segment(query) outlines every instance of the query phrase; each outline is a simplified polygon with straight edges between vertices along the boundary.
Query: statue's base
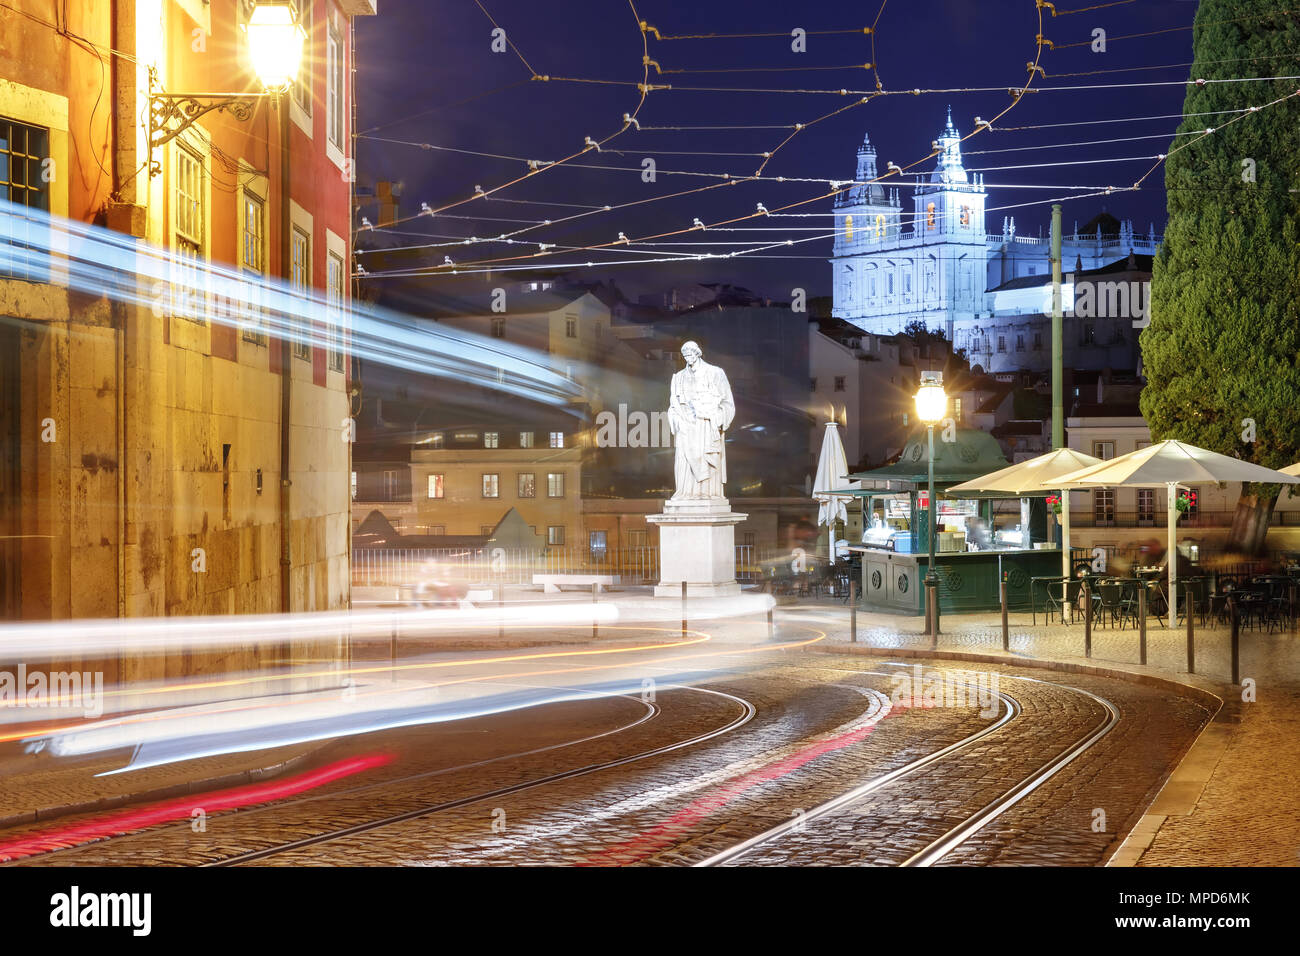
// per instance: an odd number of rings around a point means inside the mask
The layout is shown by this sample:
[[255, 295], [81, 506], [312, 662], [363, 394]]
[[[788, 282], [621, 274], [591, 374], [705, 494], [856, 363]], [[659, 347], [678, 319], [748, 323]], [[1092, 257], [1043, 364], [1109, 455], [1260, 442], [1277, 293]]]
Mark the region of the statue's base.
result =
[[734, 526], [747, 518], [747, 514], [732, 512], [726, 498], [666, 500], [662, 514], [648, 515], [646, 521], [659, 527], [660, 581], [654, 592], [656, 597], [682, 597], [682, 583], [686, 582], [688, 596], [734, 596], [740, 594], [740, 586], [735, 579], [735, 561]]

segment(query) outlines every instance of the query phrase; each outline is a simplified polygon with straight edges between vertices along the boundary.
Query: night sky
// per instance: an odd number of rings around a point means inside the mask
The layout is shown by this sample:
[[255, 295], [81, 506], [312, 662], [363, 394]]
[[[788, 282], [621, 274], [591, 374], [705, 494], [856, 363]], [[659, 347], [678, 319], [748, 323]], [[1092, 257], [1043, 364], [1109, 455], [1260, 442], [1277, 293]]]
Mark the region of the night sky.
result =
[[[558, 159], [616, 131], [640, 98], [635, 86], [529, 80], [529, 70], [514, 52], [492, 53], [492, 24], [474, 0], [381, 0], [378, 17], [357, 19], [359, 182], [390, 180], [403, 184], [402, 216], [469, 197], [478, 185], [487, 190], [527, 172], [524, 163], [386, 143], [377, 137], [547, 161]], [[858, 34], [819, 35], [814, 31], [860, 29], [876, 19], [879, 1], [790, 3], [773, 0], [637, 0], [637, 13], [666, 36], [701, 33], [779, 34], [767, 37], [649, 41], [649, 55], [665, 70], [733, 70], [650, 75], [679, 89], [651, 92], [638, 117], [643, 126], [782, 125], [810, 122], [861, 97], [787, 92], [699, 92], [684, 86], [872, 90], [876, 76], [859, 65], [872, 60], [871, 37]], [[889, 160], [903, 166], [923, 158], [944, 124], [948, 106], [962, 135], [971, 131], [974, 116], [990, 118], [1012, 101], [1005, 90], [1025, 83], [1039, 22], [1033, 0], [886, 0], [875, 34], [877, 67], [884, 90], [993, 87], [998, 91], [885, 95], [802, 130], [767, 163], [765, 175], [850, 179], [864, 131], [877, 147], [881, 173]], [[1095, 0], [1060, 0], [1055, 20], [1044, 10], [1044, 35], [1062, 49], [1044, 52], [1039, 87], [1128, 84], [1122, 88], [1030, 93], [996, 125], [1003, 127], [1180, 114], [1192, 40], [1195, 0], [1138, 0], [1069, 15]], [[715, 179], [665, 175], [665, 169], [750, 175], [763, 160], [758, 156], [670, 155], [653, 150], [752, 154], [771, 149], [790, 133], [786, 129], [668, 132], [630, 129], [604, 147], [573, 162], [625, 167], [626, 172], [554, 168], [487, 199], [398, 225], [393, 240], [420, 244], [422, 235], [485, 237], [528, 224], [450, 218], [450, 214], [534, 221], [559, 218], [582, 210], [499, 200], [529, 200], [586, 206], [616, 205], [717, 183]], [[1152, 160], [1104, 163], [1098, 160], [1162, 154], [1179, 120], [1168, 119], [980, 134], [963, 145], [967, 169], [986, 169], [990, 231], [1000, 231], [1004, 205], [1040, 201], [1015, 213], [1020, 234], [1046, 233], [1051, 200], [1088, 190], [998, 188], [998, 184], [1072, 186], [1128, 185], [1152, 166]], [[481, 0], [537, 74], [634, 83], [642, 80], [642, 34], [626, 0]], [[519, 238], [575, 245], [641, 237], [721, 220], [818, 196], [828, 189], [816, 183], [741, 183], [537, 229]], [[829, 294], [829, 238], [766, 254], [779, 257], [592, 268], [589, 276], [615, 280], [630, 296], [684, 282], [732, 281], [782, 300], [797, 285], [814, 295]], [[1157, 171], [1141, 191], [1065, 202], [1065, 230], [1105, 209], [1143, 230], [1164, 222], [1163, 174]], [[658, 241], [711, 244], [676, 247], [678, 252], [730, 252], [743, 247], [726, 243], [825, 235], [831, 220], [759, 219], [737, 224], [780, 232], [695, 232]], [[431, 262], [519, 256], [523, 246], [481, 245], [431, 250]], [[539, 265], [647, 257], [618, 253], [565, 253], [531, 261]], [[1162, 138], [1048, 149], [1029, 147], [1155, 135]], [[643, 184], [639, 170], [646, 155], [658, 163], [658, 182]], [[807, 53], [792, 52], [790, 31], [808, 30]], [[1107, 51], [1091, 51], [1093, 29], [1107, 30]], [[824, 199], [794, 211], [828, 213], [832, 201]], [[446, 277], [446, 290], [483, 278]], [[911, 209], [910, 189], [902, 190], [903, 209]], [[1122, 35], [1173, 30], [1128, 40]]]

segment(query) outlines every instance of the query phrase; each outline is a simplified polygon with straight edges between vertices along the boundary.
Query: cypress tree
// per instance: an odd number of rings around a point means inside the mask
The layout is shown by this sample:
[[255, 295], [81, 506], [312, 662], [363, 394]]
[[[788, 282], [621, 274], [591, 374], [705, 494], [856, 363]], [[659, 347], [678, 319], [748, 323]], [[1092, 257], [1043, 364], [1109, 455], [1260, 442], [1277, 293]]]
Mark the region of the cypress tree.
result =
[[[1300, 81], [1189, 84], [1179, 134], [1192, 134], [1214, 126], [1212, 136], [1177, 135], [1165, 167], [1169, 222], [1153, 268], [1150, 323], [1140, 338], [1146, 380], [1140, 407], [1155, 440], [1178, 439], [1277, 469], [1300, 459], [1300, 246], [1297, 242], [1297, 212], [1300, 205], [1300, 97], [1294, 96], [1252, 113], [1239, 113], [1297, 92]], [[1296, 75], [1300, 73], [1300, 12], [1276, 0], [1202, 0], [1195, 19], [1192, 80]], [[1260, 551], [1280, 486], [1245, 486], [1234, 517], [1228, 548], [1249, 554]]]

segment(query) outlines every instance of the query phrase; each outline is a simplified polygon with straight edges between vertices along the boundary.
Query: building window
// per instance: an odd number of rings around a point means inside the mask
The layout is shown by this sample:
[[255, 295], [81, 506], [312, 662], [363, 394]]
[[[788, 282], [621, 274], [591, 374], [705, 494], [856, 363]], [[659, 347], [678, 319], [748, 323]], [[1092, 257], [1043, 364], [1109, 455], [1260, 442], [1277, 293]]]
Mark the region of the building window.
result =
[[563, 546], [565, 542], [564, 526], [548, 526], [547, 531], [547, 541], [548, 545], [557, 546]]
[[499, 432], [485, 432], [483, 438], [484, 444], [484, 448], [491, 449], [495, 449], [499, 447]]
[[1105, 460], [1115, 457], [1115, 449], [1113, 441], [1093, 441], [1093, 457]]
[[564, 448], [564, 433], [559, 431], [553, 431], [549, 433], [549, 446], [554, 449], [559, 449]]
[[493, 317], [491, 320], [491, 336], [495, 338], [504, 338], [505, 334], [505, 319], [501, 317]]
[[519, 433], [519, 442], [521, 448], [530, 448], [534, 447], [534, 433], [531, 431], [524, 431]]
[[1034, 337], [1034, 350], [1041, 351], [1042, 347], [1042, 332], [1035, 332]]
[[999, 335], [998, 338], [998, 347], [997, 351], [1000, 353], [1006, 353], [1006, 343], [1005, 336]]
[[389, 501], [393, 501], [397, 500], [398, 494], [398, 472], [395, 470], [385, 470], [383, 473], [383, 492], [384, 496], [382, 500]]
[[564, 497], [565, 492], [564, 487], [564, 481], [565, 477], [564, 473], [548, 473], [547, 480], [548, 497], [553, 498]]
[[517, 477], [517, 496], [520, 498], [534, 498], [536, 495], [536, 489], [535, 474], [531, 473], [520, 473]]
[[577, 319], [576, 315], [566, 314], [565, 319], [565, 333], [567, 338], [577, 338]]
[[427, 497], [430, 499], [443, 499], [445, 496], [445, 476], [442, 474], [429, 474], [427, 480]]
[[1098, 489], [1093, 492], [1094, 516], [1094, 521], [1097, 526], [1107, 526], [1114, 525], [1115, 520], [1114, 489]]
[[499, 498], [499, 474], [482, 474], [482, 498]]
[[934, 202], [928, 203], [926, 208], [927, 212], [927, 229], [932, 230], [936, 228], [936, 208]]
[[352, 471], [350, 480], [351, 494], [351, 498], [355, 500], [357, 496], [358, 483], [356, 471]]
[[875, 234], [876, 238], [883, 238], [886, 233], [886, 217], [882, 214], [877, 214], [875, 218]]
[[1150, 525], [1154, 524], [1155, 498], [1155, 490], [1150, 488], [1139, 488], [1137, 492], [1137, 523]]
[[742, 535], [742, 546], [751, 548], [755, 546], [756, 542], [756, 533], [752, 532], [744, 532]]
[[430, 444], [432, 448], [437, 449], [445, 448], [445, 435], [441, 432], [436, 432], [430, 438]]
[[[310, 237], [302, 230], [294, 226], [292, 231], [291, 244], [291, 281], [292, 287], [305, 293], [311, 286], [310, 269]], [[293, 351], [298, 358], [310, 361], [312, 356], [311, 340], [295, 342]], [[306, 305], [305, 296], [302, 302]]]
[[480, 536], [485, 537], [490, 537], [494, 530], [494, 526], [482, 525], [480, 528]]
[[1024, 339], [1023, 334], [1017, 334], [1016, 339], [1016, 351], [1020, 352], [1024, 351]]
[[[45, 129], [0, 119], [0, 199], [6, 199], [18, 206], [46, 212], [50, 210], [50, 202], [47, 177], [54, 171], [49, 154], [49, 132]], [[20, 279], [28, 281], [46, 281], [49, 270], [36, 265], [49, 243], [44, 237], [46, 226], [38, 219], [34, 221], [21, 218], [16, 213], [8, 225], [9, 234], [0, 238], [0, 242], [5, 248], [3, 258], [11, 260], [0, 267], [0, 277]]]
[[199, 309], [197, 299], [200, 293], [200, 272], [198, 263], [204, 256], [204, 181], [203, 166], [198, 156], [179, 144], [176, 149], [176, 179], [173, 192], [175, 212], [175, 267], [178, 274], [176, 284], [180, 290], [179, 294], [186, 303], [175, 310], [176, 314], [200, 323], [205, 323], [203, 314]]
[[967, 228], [971, 223], [971, 207], [968, 205], [962, 205], [960, 208], [960, 225]]
[[845, 391], [845, 376], [834, 376], [834, 391], [839, 392]]
[[962, 401], [961, 397], [954, 397], [953, 401], [954, 415], [954, 420], [958, 423], [962, 423]]
[[327, 258], [327, 285], [326, 334], [328, 346], [328, 366], [330, 370], [341, 372], [343, 368], [344, 284], [344, 263], [342, 257], [332, 251]]
[[[310, 116], [312, 109], [312, 73], [310, 56], [304, 56], [299, 71], [298, 76], [293, 85], [293, 98], [297, 106]], [[300, 12], [300, 23], [307, 37], [304, 46], [306, 50], [312, 49], [312, 0], [306, 0], [298, 4]]]
[[909, 413], [905, 411], [902, 414], [902, 425], [905, 427], [909, 425]]
[[643, 548], [648, 546], [648, 532], [643, 530], [633, 530], [626, 533], [628, 547], [633, 548]]
[[342, 38], [338, 31], [330, 23], [327, 40], [327, 83], [328, 141], [340, 150], [344, 149], [344, 92], [345, 88]]
[[589, 532], [589, 549], [593, 557], [604, 557], [607, 551], [607, 532], [603, 530], [598, 530]]

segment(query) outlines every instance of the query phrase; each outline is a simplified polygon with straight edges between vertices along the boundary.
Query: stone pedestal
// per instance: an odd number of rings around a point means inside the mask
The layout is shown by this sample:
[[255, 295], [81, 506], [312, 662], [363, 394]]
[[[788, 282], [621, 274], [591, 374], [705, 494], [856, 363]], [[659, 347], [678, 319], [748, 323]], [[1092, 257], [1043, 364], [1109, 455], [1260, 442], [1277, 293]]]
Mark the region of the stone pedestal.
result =
[[656, 597], [681, 597], [681, 582], [687, 582], [688, 597], [740, 595], [740, 586], [735, 579], [734, 526], [747, 518], [747, 514], [732, 512], [727, 498], [666, 500], [662, 514], [648, 515], [646, 521], [659, 527], [660, 582], [655, 589]]

